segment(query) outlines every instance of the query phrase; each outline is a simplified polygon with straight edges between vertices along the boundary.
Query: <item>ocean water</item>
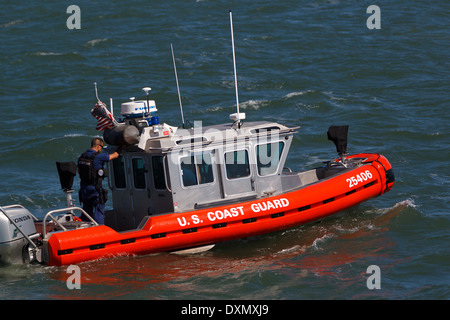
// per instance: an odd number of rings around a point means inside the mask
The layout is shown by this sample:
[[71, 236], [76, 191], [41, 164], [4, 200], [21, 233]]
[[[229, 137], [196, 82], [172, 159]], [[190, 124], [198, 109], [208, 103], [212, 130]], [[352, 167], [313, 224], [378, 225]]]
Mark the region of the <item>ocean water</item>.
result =
[[[229, 114], [236, 111], [229, 17], [229, 9], [233, 10], [240, 107], [250, 120], [270, 120], [302, 127], [293, 142], [288, 163], [293, 170], [305, 170], [335, 156], [335, 148], [325, 135], [329, 125], [349, 124], [349, 153], [374, 152], [384, 154], [394, 167], [397, 182], [389, 193], [319, 222], [268, 235], [221, 244], [206, 253], [187, 256], [168, 254], [120, 257], [81, 264], [81, 289], [69, 290], [67, 268], [30, 265], [0, 267], [0, 299], [142, 299], [197, 300], [398, 299], [450, 299], [450, 197], [449, 193], [450, 165], [449, 95], [450, 89], [450, 3], [446, 1], [393, 1], [385, 2], [329, 0], [301, 1], [193, 1], [59, 1], [21, 2], [5, 0], [0, 5], [0, 205], [21, 204], [40, 218], [49, 210], [65, 206], [65, 197], [60, 188], [55, 162], [75, 160], [88, 146], [90, 139], [99, 134], [95, 129], [95, 119], [88, 113], [96, 101], [93, 82], [98, 82], [99, 97], [107, 104], [112, 96], [116, 113], [121, 103], [132, 97], [143, 98], [142, 86], [151, 86], [161, 120], [172, 125], [182, 125], [169, 44], [174, 47], [185, 116], [191, 122], [201, 120], [204, 125], [227, 122]], [[380, 7], [380, 29], [369, 29], [366, 22], [373, 15], [365, 10], [374, 3]], [[369, 267], [375, 265], [380, 269], [380, 289], [368, 289]], [[71, 3], [80, 7], [80, 29], [69, 29], [72, 13], [65, 12]]]

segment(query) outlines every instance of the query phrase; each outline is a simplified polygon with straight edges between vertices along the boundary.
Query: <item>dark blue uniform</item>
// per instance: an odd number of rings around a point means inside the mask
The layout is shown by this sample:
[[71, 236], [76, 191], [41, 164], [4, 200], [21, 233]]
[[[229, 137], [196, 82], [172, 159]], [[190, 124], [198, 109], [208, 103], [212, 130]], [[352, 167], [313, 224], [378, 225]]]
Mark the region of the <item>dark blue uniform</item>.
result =
[[[104, 224], [105, 207], [106, 197], [106, 190], [103, 190], [101, 184], [96, 186], [95, 184], [87, 184], [81, 181], [80, 186], [80, 200], [83, 204], [83, 210], [93, 217], [95, 221], [100, 224]], [[96, 172], [100, 169], [103, 169], [105, 164], [109, 161], [109, 155], [105, 153], [98, 153], [93, 160], [93, 167]], [[89, 157], [96, 153], [96, 151], [92, 149], [88, 149], [85, 153], [85, 156]], [[82, 220], [86, 221], [89, 219], [82, 215], [81, 218]]]

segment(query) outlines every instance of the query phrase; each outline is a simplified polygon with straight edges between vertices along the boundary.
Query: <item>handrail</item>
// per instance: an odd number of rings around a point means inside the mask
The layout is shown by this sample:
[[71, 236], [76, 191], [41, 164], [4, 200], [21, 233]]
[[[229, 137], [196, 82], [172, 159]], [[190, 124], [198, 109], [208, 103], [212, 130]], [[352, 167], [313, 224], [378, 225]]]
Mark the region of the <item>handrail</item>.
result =
[[46, 222], [48, 217], [50, 217], [52, 221], [56, 223], [59, 227], [65, 231], [67, 231], [67, 229], [59, 222], [52, 216], [52, 214], [66, 211], [71, 210], [77, 210], [79, 211], [87, 217], [94, 225], [98, 226], [98, 223], [85, 211], [82, 208], [78, 207], [68, 207], [66, 208], [58, 209], [50, 211], [46, 214], [43, 220], [43, 237], [45, 240], [46, 234]]
[[163, 157], [163, 171], [165, 181], [166, 189], [170, 192], [172, 192], [171, 187], [171, 185], [169, 188], [168, 180], [168, 176], [167, 178], [168, 172], [167, 164], [167, 155], [166, 153]]

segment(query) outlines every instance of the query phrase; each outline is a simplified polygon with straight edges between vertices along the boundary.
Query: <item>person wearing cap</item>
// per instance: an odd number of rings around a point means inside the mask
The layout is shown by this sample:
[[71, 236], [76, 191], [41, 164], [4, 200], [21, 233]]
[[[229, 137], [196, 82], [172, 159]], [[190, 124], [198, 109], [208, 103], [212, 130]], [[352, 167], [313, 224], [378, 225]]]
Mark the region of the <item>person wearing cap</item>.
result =
[[[102, 182], [105, 177], [107, 177], [107, 169], [105, 168], [105, 164], [114, 159], [119, 157], [120, 148], [116, 151], [110, 154], [101, 152], [104, 147], [103, 139], [97, 137], [91, 140], [91, 148], [87, 150], [78, 158], [78, 171], [80, 178], [80, 188], [79, 195], [80, 201], [83, 205], [83, 210], [87, 212], [98, 224], [104, 224], [105, 208], [105, 204], [107, 200], [107, 190], [103, 189]], [[84, 221], [90, 221], [84, 214], [80, 217]]]

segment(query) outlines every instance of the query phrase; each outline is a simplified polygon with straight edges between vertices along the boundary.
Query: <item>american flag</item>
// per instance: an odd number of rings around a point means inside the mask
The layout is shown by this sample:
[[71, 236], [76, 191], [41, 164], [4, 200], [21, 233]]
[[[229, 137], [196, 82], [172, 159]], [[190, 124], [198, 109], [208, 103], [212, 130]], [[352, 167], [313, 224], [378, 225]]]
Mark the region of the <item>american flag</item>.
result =
[[92, 116], [97, 119], [97, 123], [96, 130], [100, 131], [104, 131], [107, 128], [111, 128], [117, 125], [118, 124], [111, 112], [107, 109], [105, 104], [99, 100], [92, 110], [91, 111]]

